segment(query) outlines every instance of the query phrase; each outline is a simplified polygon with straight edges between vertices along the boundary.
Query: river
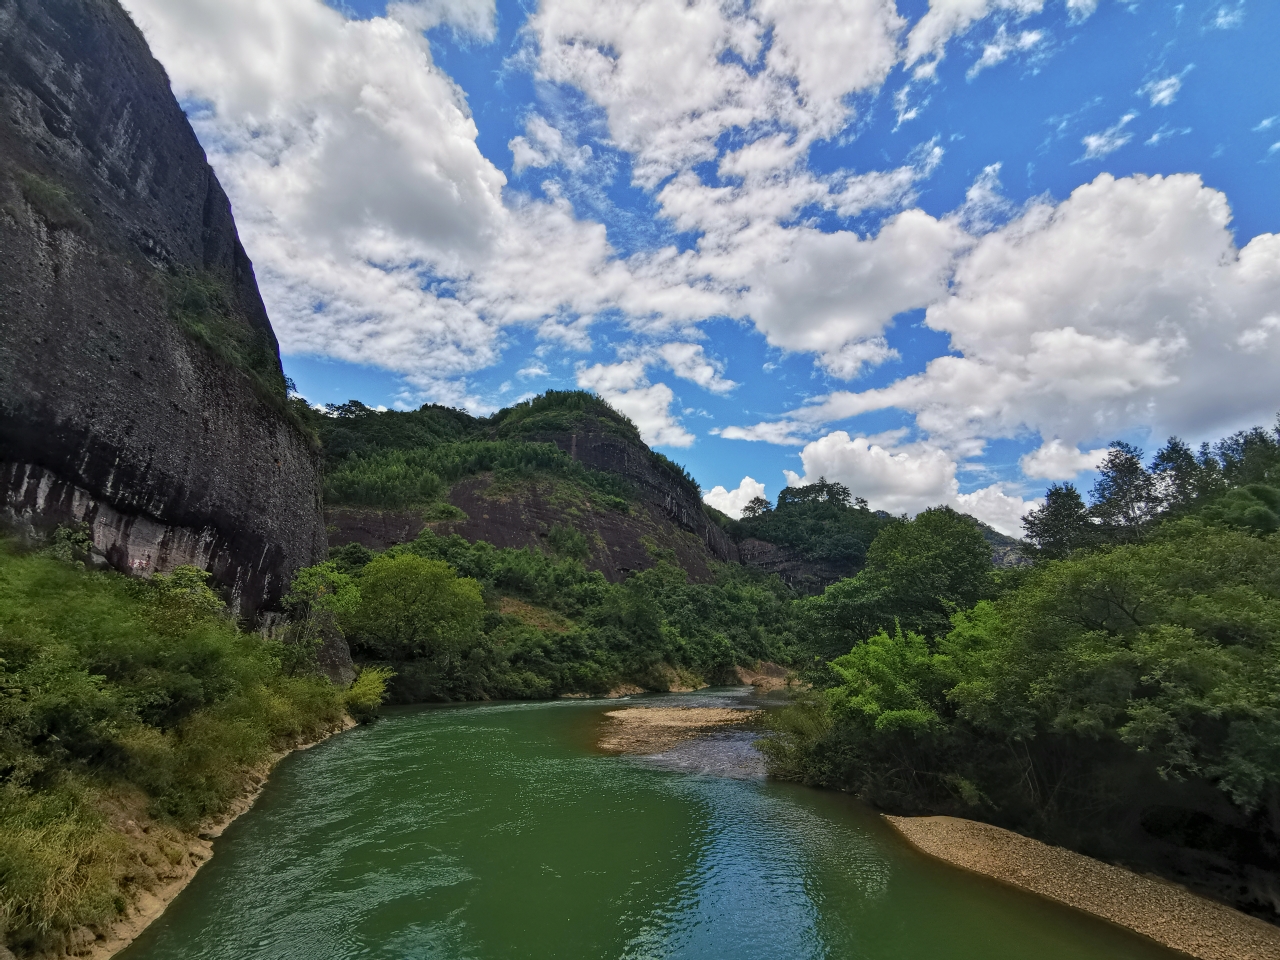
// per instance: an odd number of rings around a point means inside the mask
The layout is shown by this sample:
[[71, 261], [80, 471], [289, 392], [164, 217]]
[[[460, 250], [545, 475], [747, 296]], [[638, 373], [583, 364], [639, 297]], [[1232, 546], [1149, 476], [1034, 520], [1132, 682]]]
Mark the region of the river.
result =
[[[913, 851], [868, 808], [845, 795], [764, 780], [743, 731], [683, 746], [655, 759], [602, 755], [593, 747], [605, 713], [619, 702], [562, 702], [393, 709], [377, 724], [356, 729], [281, 762], [258, 803], [216, 842], [214, 858], [120, 960], [489, 960], [495, 958], [754, 960], [1170, 960], [1180, 956], [1107, 924], [931, 860]], [[633, 698], [627, 705], [740, 703], [741, 691], [693, 696]]]

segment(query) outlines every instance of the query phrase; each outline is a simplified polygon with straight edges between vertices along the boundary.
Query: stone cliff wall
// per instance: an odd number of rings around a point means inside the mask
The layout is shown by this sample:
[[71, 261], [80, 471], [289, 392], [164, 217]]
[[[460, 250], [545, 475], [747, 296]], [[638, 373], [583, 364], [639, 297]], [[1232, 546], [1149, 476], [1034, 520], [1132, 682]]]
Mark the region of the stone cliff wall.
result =
[[171, 316], [172, 277], [193, 277], [226, 293], [226, 315], [260, 343], [278, 381], [278, 349], [226, 196], [141, 34], [115, 0], [0, 0], [0, 485], [6, 519], [35, 530], [73, 521], [90, 525], [99, 552], [120, 569], [146, 573], [190, 562], [211, 570], [243, 614], [273, 604], [296, 567], [318, 561], [325, 552], [318, 460], [303, 434], [282, 415], [282, 406], [236, 367], [185, 335]]

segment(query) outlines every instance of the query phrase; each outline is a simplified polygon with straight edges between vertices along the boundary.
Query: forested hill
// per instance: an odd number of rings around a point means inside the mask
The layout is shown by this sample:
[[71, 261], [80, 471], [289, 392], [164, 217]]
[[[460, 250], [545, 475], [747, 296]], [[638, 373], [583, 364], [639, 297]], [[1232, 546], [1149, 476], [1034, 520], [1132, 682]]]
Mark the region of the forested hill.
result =
[[713, 562], [737, 562], [737, 548], [703, 508], [700, 487], [684, 469], [645, 445], [633, 423], [588, 392], [550, 392], [482, 419], [434, 404], [410, 412], [374, 411], [355, 401], [310, 414], [325, 451], [325, 502], [331, 547], [354, 542], [375, 550], [414, 539], [423, 530], [514, 548], [531, 547], [553, 555], [580, 560], [615, 582], [668, 556], [699, 582], [711, 579]]
[[[552, 391], [483, 418], [437, 404], [406, 412], [376, 411], [356, 401], [306, 412], [324, 447], [326, 516], [331, 547], [353, 542], [374, 550], [413, 540], [423, 529], [505, 547], [532, 547], [554, 555], [578, 559], [616, 583], [668, 556], [697, 581], [711, 580], [714, 562], [739, 563], [775, 575], [801, 594], [814, 594], [861, 569], [876, 533], [894, 518], [871, 509], [845, 486], [824, 481], [782, 491], [775, 506], [761, 499], [736, 521], [703, 504], [699, 485], [681, 466], [647, 447], [632, 422], [590, 393]], [[980, 524], [1000, 566], [1022, 562], [1018, 542]]]

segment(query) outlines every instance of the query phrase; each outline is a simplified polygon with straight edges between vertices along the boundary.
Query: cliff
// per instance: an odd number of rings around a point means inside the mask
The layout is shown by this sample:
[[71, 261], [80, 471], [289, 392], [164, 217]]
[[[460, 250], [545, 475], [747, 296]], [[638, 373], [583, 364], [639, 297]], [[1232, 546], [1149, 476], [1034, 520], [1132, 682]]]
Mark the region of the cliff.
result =
[[274, 603], [296, 567], [318, 561], [325, 553], [318, 458], [301, 427], [290, 421], [277, 345], [225, 194], [140, 32], [114, 0], [0, 0], [0, 413], [0, 485], [5, 519], [22, 529], [39, 532], [64, 523], [87, 523], [99, 555], [118, 569], [146, 573], [188, 563], [209, 569], [243, 615]]

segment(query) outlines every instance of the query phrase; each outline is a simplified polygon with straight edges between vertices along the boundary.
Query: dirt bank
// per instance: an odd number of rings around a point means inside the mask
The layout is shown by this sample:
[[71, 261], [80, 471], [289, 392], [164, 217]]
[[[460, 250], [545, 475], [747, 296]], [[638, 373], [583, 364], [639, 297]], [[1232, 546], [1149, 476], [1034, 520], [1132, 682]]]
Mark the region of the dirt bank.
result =
[[[308, 749], [357, 724], [348, 717], [343, 724], [329, 731], [316, 740], [276, 753], [254, 771], [246, 785], [246, 791], [222, 816], [204, 824], [195, 834], [184, 834], [156, 825], [126, 820], [118, 825], [121, 831], [134, 839], [139, 847], [161, 847], [167, 864], [163, 873], [157, 875], [158, 883], [150, 889], [141, 889], [116, 923], [104, 934], [95, 935], [87, 928], [80, 928], [72, 938], [71, 955], [96, 960], [108, 960], [133, 942], [167, 907], [188, 884], [213, 854], [213, 840], [220, 836], [232, 822], [249, 810], [260, 795], [272, 770], [278, 762], [296, 750]], [[140, 853], [145, 860], [151, 851], [143, 848]]]
[[638, 754], [658, 753], [684, 741], [724, 726], [748, 722], [758, 714], [758, 710], [703, 707], [635, 707], [605, 713], [606, 723], [598, 742], [600, 749], [610, 752]]
[[1276, 960], [1280, 955], [1280, 929], [1220, 904], [1202, 898], [1172, 884], [1144, 876], [986, 824], [949, 817], [886, 817], [889, 823], [916, 848], [949, 863], [1013, 885], [1129, 928], [1162, 944], [1203, 960]]

